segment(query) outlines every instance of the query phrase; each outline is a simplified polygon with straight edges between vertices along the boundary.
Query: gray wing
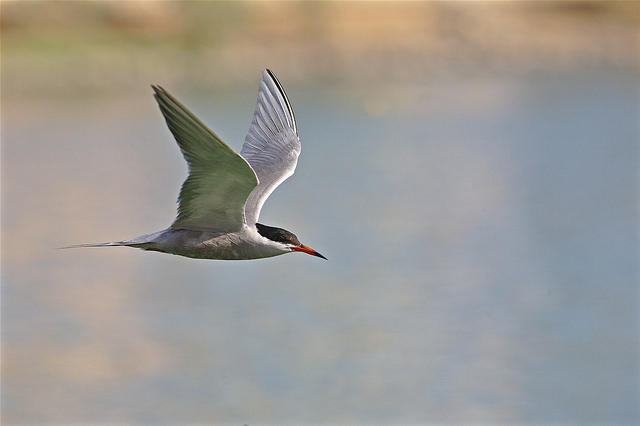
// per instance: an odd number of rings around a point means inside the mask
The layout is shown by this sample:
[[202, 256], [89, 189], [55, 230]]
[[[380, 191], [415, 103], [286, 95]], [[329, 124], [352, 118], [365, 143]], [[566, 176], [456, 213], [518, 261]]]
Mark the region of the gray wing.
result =
[[283, 88], [270, 70], [264, 70], [262, 80], [259, 84], [258, 100], [251, 125], [240, 154], [251, 166], [258, 178], [259, 184], [250, 194], [245, 206], [245, 215], [247, 224], [251, 225], [257, 222], [263, 204], [276, 187], [294, 173], [301, 148], [293, 112]]
[[223, 142], [192, 113], [175, 98], [160, 86], [152, 86], [155, 92], [155, 96], [169, 128], [176, 140], [189, 167], [189, 175], [183, 184], [179, 196], [178, 216], [171, 226], [175, 229], [184, 229], [228, 232], [239, 229], [245, 222], [244, 208], [247, 198], [258, 183], [255, 173], [246, 161]]

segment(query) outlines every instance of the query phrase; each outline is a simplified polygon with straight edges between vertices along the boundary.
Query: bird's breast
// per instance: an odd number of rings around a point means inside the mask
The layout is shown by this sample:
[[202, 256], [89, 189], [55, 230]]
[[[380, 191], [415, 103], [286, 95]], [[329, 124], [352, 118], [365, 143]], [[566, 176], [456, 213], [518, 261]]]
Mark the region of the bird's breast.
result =
[[282, 247], [267, 241], [256, 232], [251, 232], [248, 227], [243, 227], [240, 231], [227, 233], [178, 229], [168, 229], [150, 249], [192, 258], [230, 260], [240, 260], [253, 259], [276, 256], [288, 252]]

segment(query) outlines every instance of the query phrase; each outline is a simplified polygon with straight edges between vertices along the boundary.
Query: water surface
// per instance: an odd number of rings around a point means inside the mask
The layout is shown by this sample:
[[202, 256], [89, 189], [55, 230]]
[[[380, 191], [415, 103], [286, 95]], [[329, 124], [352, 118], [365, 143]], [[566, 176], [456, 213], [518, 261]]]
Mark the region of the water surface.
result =
[[[260, 221], [294, 231], [301, 241], [329, 257], [329, 262], [298, 254], [247, 262], [200, 261], [124, 248], [55, 250], [67, 244], [118, 240], [165, 228], [174, 218], [176, 196], [187, 169], [146, 87], [130, 93], [3, 98], [3, 418], [10, 423], [335, 423], [513, 422], [630, 423], [638, 420], [637, 213], [638, 109], [637, 78], [615, 72], [548, 76], [439, 78], [399, 86], [336, 85], [328, 87], [286, 86], [295, 110], [303, 145], [298, 170], [267, 201]], [[255, 87], [225, 92], [173, 92], [238, 151], [254, 110]]]

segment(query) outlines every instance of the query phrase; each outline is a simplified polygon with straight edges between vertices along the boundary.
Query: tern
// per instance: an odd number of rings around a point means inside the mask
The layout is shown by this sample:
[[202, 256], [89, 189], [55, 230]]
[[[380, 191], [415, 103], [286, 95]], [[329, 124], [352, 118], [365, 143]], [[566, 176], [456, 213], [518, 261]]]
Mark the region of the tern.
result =
[[83, 247], [124, 246], [200, 259], [240, 260], [271, 257], [293, 252], [300, 252], [326, 259], [322, 254], [300, 243], [296, 235], [286, 230], [257, 223], [264, 203], [274, 189], [294, 173], [301, 150], [301, 146], [293, 111], [284, 90], [275, 75], [268, 69], [263, 71], [259, 87], [257, 103], [252, 121], [240, 154], [235, 152], [189, 110], [166, 90], [159, 86], [152, 85], [160, 109], [188, 165], [189, 173], [180, 190], [178, 201], [178, 216], [168, 229], [122, 241], [72, 246]]

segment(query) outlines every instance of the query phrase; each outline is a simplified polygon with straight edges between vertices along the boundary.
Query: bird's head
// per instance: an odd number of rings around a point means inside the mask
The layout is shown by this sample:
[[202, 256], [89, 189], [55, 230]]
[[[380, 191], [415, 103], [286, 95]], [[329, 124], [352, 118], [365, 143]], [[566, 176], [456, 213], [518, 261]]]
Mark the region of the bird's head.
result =
[[296, 235], [288, 231], [281, 228], [272, 227], [256, 223], [256, 227], [260, 235], [272, 241], [282, 244], [291, 251], [301, 252], [315, 256], [327, 260], [327, 258], [311, 248], [300, 243]]

